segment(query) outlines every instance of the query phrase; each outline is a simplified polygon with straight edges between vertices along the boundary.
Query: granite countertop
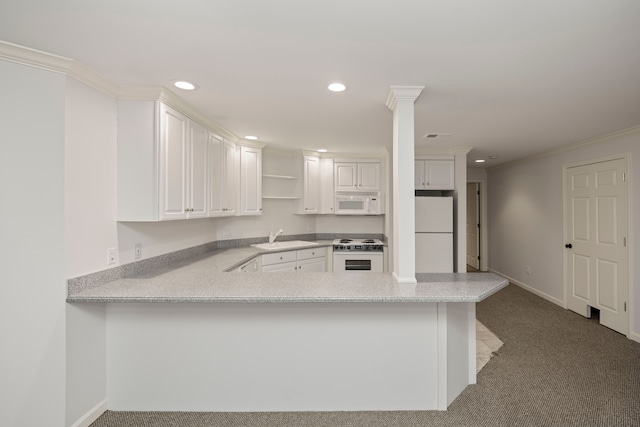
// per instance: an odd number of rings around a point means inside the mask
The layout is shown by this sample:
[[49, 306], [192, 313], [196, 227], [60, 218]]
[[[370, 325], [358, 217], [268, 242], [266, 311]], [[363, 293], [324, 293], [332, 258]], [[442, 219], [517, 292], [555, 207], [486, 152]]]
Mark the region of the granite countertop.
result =
[[[68, 302], [243, 302], [250, 303], [315, 302], [367, 302], [371, 303], [398, 302], [402, 303], [421, 302], [479, 302], [507, 285], [507, 280], [492, 273], [433, 273], [417, 275], [418, 284], [398, 284], [390, 273], [351, 272], [347, 273], [242, 273], [225, 271], [238, 266], [260, 254], [266, 252], [250, 246], [216, 251], [177, 262], [126, 278], [117, 279], [89, 289], [69, 289]], [[317, 245], [309, 247], [328, 246], [331, 242], [319, 241]]]

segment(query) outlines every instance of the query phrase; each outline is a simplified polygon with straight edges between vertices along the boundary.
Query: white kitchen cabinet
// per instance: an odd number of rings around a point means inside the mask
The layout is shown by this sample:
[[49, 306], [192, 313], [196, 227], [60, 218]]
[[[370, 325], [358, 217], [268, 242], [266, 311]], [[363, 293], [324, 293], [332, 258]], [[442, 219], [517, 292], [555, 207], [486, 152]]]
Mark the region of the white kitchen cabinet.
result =
[[297, 261], [297, 272], [327, 272], [327, 252], [326, 248], [311, 248], [296, 251]]
[[334, 214], [335, 195], [334, 190], [334, 160], [330, 158], [320, 158], [320, 214]]
[[208, 132], [206, 128], [191, 120], [176, 110], [164, 104], [160, 104], [160, 164], [159, 168], [160, 182], [160, 219], [165, 220], [207, 217], [207, 179], [208, 165], [207, 161], [208, 145]]
[[176, 110], [158, 101], [118, 101], [118, 122], [117, 175], [118, 185], [117, 220], [122, 221], [157, 221], [206, 217], [208, 198], [208, 130]]
[[240, 215], [262, 215], [262, 149], [250, 147], [242, 146], [240, 150]]
[[415, 190], [454, 190], [454, 159], [415, 159]]
[[189, 120], [188, 131], [188, 139], [189, 143], [188, 158], [188, 200], [187, 205], [189, 210], [188, 214], [188, 218], [202, 218], [208, 216], [207, 203], [209, 198], [208, 189], [208, 175], [209, 171], [208, 154], [210, 148], [209, 141], [209, 132], [206, 128], [195, 122]]
[[314, 248], [266, 254], [261, 255], [262, 272], [327, 272], [327, 250], [324, 248]]
[[320, 158], [312, 156], [303, 156], [303, 184], [302, 199], [300, 213], [307, 214], [316, 214], [320, 213], [320, 162]]
[[261, 257], [256, 257], [251, 260], [246, 262], [239, 267], [237, 269], [238, 272], [248, 273], [259, 272], [261, 271], [261, 264], [260, 266]]
[[334, 170], [335, 191], [352, 192], [362, 191], [373, 192], [380, 190], [380, 177], [381, 165], [379, 161], [365, 162], [342, 162], [335, 161]]
[[160, 108], [160, 163], [159, 167], [160, 179], [160, 220], [174, 219], [201, 218], [207, 215], [206, 205], [208, 197], [207, 193], [208, 151], [208, 133], [207, 129], [175, 110], [161, 103]]
[[212, 217], [219, 216], [228, 216], [237, 214], [237, 204], [239, 188], [239, 182], [240, 160], [236, 145], [212, 134], [209, 135], [210, 145], [210, 150], [209, 161], [211, 165], [209, 175], [209, 197], [208, 216]]

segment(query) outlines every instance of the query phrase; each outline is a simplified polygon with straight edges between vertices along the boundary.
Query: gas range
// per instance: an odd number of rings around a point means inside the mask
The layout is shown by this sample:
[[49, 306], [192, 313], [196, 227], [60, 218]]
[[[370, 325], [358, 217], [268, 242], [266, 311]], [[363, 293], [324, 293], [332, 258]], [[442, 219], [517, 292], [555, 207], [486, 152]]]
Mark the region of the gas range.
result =
[[332, 243], [334, 252], [383, 252], [383, 244], [381, 240], [377, 239], [335, 239]]

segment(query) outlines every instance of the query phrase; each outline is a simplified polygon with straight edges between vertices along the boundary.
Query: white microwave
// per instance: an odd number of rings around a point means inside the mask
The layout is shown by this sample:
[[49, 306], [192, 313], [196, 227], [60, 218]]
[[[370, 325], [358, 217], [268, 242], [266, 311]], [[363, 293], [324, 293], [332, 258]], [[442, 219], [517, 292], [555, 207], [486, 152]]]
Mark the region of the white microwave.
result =
[[381, 215], [381, 201], [379, 193], [336, 193], [335, 202], [335, 214], [342, 215]]

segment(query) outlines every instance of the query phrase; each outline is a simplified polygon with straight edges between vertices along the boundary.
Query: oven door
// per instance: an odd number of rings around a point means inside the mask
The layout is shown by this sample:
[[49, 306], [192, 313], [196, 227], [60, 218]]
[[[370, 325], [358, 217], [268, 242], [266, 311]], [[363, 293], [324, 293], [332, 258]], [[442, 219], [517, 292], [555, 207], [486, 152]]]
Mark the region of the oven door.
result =
[[383, 254], [380, 252], [334, 252], [333, 257], [333, 272], [383, 272]]

